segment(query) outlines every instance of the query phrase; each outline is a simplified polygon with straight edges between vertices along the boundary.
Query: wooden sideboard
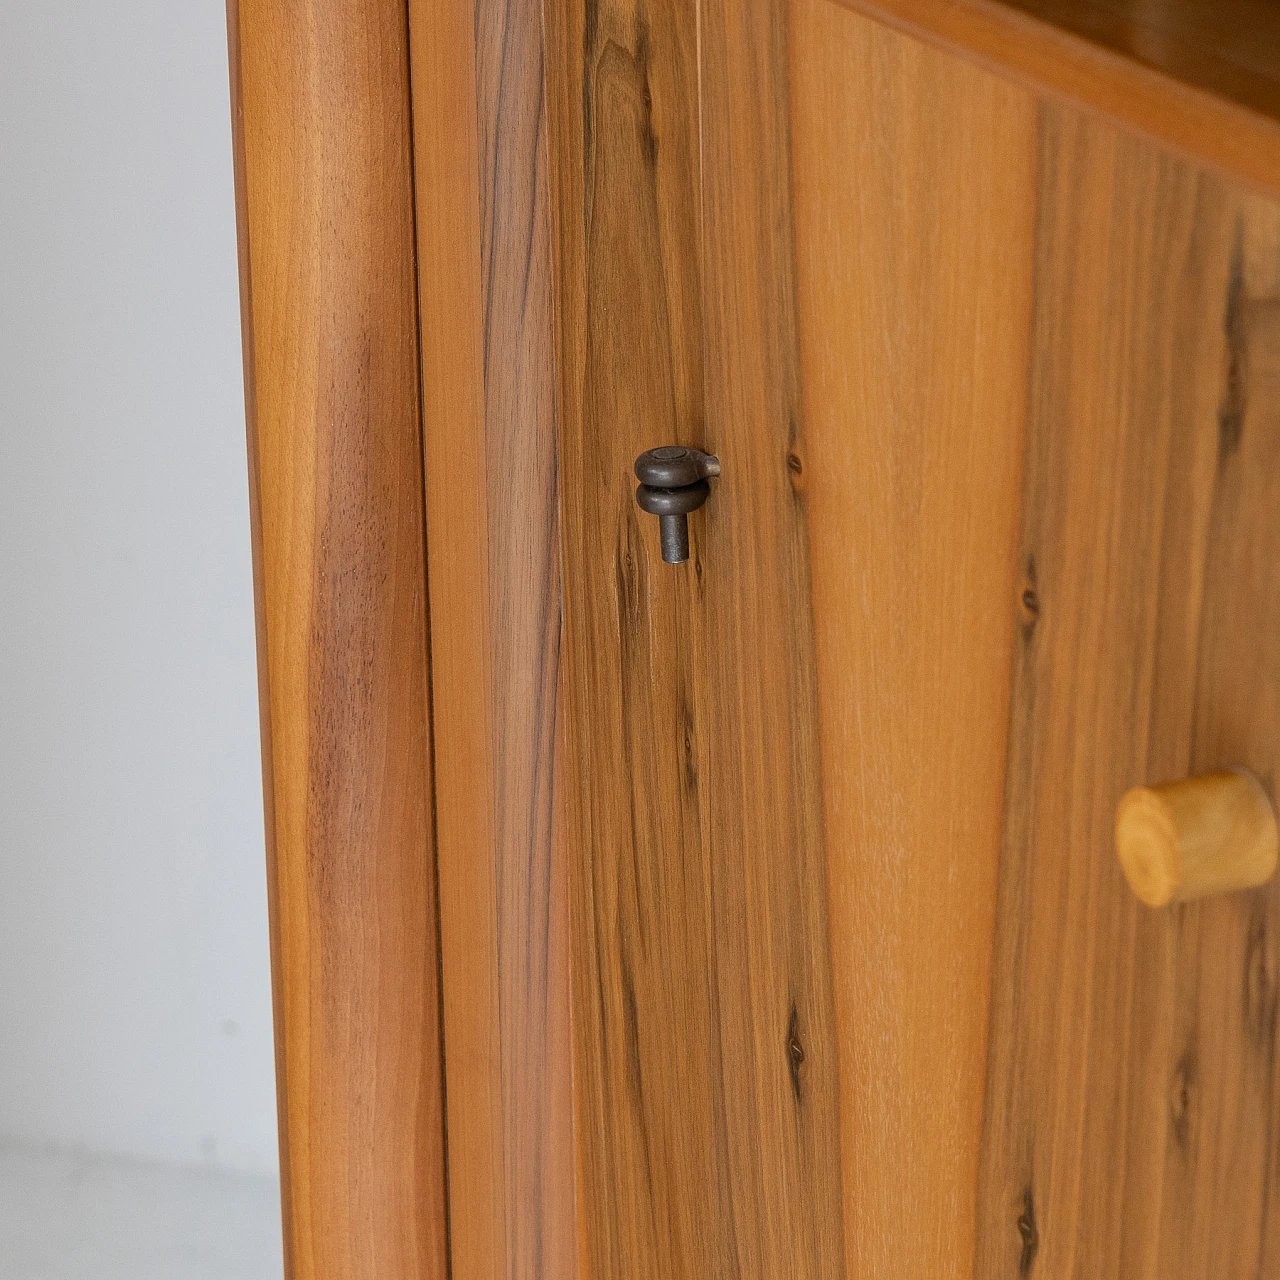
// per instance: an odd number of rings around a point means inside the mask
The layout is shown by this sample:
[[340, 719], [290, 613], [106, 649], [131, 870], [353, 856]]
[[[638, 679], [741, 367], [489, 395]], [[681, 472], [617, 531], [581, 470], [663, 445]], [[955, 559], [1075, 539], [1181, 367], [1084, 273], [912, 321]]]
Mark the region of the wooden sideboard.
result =
[[[1270, 809], [1280, 771], [1280, 10], [1266, 0], [407, 0], [230, 0], [288, 1271], [293, 1280], [1139, 1280], [1280, 1275], [1280, 904]], [[1218, 841], [1194, 902], [1138, 903], [1113, 850], [1117, 806], [1130, 788], [1202, 776], [1195, 840]], [[657, 520], [635, 502], [637, 455], [670, 444], [719, 458], [682, 564], [662, 561]], [[1215, 796], [1250, 806], [1251, 863], [1218, 820]]]

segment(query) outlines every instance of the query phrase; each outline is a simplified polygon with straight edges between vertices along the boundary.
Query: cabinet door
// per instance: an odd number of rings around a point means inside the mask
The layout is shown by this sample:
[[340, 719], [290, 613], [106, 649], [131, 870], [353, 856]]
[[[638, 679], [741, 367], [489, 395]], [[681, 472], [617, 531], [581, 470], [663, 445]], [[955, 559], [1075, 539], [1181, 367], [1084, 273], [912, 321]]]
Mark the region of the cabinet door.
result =
[[[825, 1277], [842, 1274], [839, 1025], [833, 978], [806, 487], [816, 461], [808, 450], [796, 337], [795, 248], [791, 229], [787, 42], [771, 5], [708, 4], [651, 10], [621, 6], [593, 14], [548, 10], [549, 127], [558, 229], [552, 248], [559, 304], [560, 466], [564, 577], [565, 785], [581, 1219], [589, 1275]], [[705, 448], [723, 463], [705, 508], [691, 516], [692, 555], [685, 564], [662, 562], [657, 521], [637, 507], [631, 466], [643, 449], [675, 443]]]
[[[698, 15], [623, 12], [549, 28], [552, 154], [565, 588], [567, 835], [581, 1224], [591, 1274], [964, 1276], [1251, 1275], [1277, 1262], [1266, 1189], [1275, 1159], [1275, 898], [1267, 889], [1151, 913], [1129, 893], [1112, 850], [1116, 804], [1129, 786], [1246, 765], [1273, 787], [1280, 741], [1279, 593], [1280, 388], [1274, 325], [1280, 213], [1271, 201], [1101, 116], [827, 0], [800, 0], [788, 7], [703, 3]], [[723, 461], [687, 566], [661, 564], [654, 525], [628, 499], [628, 466], [640, 449], [674, 440], [704, 447]]]
[[843, 1195], [850, 1275], [1255, 1276], [1280, 1266], [1268, 1175], [1276, 1160], [1276, 893], [1266, 889], [1151, 912], [1130, 894], [1112, 849], [1116, 804], [1128, 787], [1245, 765], [1273, 788], [1280, 757], [1280, 327], [1280, 207], [1105, 119], [824, 0], [799, 0], [791, 7], [793, 199], [813, 611], [841, 1103]]

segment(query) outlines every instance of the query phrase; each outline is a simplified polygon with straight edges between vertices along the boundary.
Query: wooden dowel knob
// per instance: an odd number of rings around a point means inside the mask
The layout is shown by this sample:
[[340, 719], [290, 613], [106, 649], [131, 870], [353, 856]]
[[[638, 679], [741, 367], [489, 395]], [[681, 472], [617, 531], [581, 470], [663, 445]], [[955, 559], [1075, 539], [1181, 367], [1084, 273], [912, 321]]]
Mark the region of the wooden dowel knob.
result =
[[1115, 833], [1117, 855], [1128, 882], [1140, 901], [1154, 907], [1260, 885], [1274, 875], [1280, 843], [1274, 811], [1264, 788], [1252, 775], [1242, 770], [1190, 778], [1158, 786], [1133, 788], [1123, 797], [1117, 809]]

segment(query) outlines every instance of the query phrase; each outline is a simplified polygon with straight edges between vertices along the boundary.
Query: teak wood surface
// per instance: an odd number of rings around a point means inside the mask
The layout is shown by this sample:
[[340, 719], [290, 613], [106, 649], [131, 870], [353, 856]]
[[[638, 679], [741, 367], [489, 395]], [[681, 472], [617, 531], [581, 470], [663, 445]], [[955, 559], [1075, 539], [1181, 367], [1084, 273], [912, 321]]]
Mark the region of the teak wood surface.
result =
[[[702, 7], [700, 33], [692, 7], [619, 4], [548, 10], [548, 78], [560, 373], [560, 467], [565, 573], [566, 797], [573, 950], [575, 1083], [584, 1264], [590, 1276], [834, 1276], [842, 1274], [836, 1083], [811, 651], [806, 633], [804, 524], [788, 464], [797, 406], [787, 240], [770, 241], [788, 194], [784, 117], [740, 113], [734, 101], [785, 104], [786, 62], [766, 5]], [[734, 457], [703, 517], [692, 519], [693, 557], [682, 567], [660, 562], [656, 523], [635, 506], [631, 465], [642, 449], [670, 441], [696, 444]], [[708, 156], [741, 156], [732, 185]], [[700, 137], [698, 50], [705, 59]], [[717, 90], [707, 94], [706, 66], [716, 67]]]
[[454, 1277], [572, 1277], [576, 1257], [569, 995], [568, 884], [555, 803], [561, 624], [550, 239], [541, 16], [539, 0], [462, 6], [415, 0], [410, 5], [420, 287], [437, 818], [448, 1096], [450, 1240]]
[[[477, 0], [471, 5], [242, 1], [231, 17], [244, 119], [238, 143], [288, 1245], [291, 1275], [592, 1279], [1258, 1277], [1280, 1266], [1271, 1173], [1279, 1161], [1277, 892], [1269, 887], [1151, 913], [1132, 899], [1111, 849], [1115, 804], [1128, 787], [1244, 765], [1275, 795], [1280, 737], [1280, 207], [1244, 188], [1278, 190], [1269, 45], [1241, 43], [1204, 5], [903, 0]], [[681, 567], [660, 562], [656, 521], [637, 510], [631, 464], [642, 449], [676, 441], [709, 449], [724, 464]]]
[[[1015, 645], [979, 1225], [978, 1274], [1078, 1276], [1255, 1277], [1280, 1269], [1280, 1204], [1269, 1194], [1280, 1147], [1277, 1011], [1279, 897], [1265, 888], [1151, 913], [1131, 900], [1110, 847], [1116, 801], [1131, 785], [1246, 765], [1274, 792], [1280, 755], [1280, 521], [1280, 210], [1070, 110], [1042, 110], [1026, 461], [1018, 558], [1025, 608]], [[1018, 1204], [1019, 1239], [1008, 1224]]]
[[1151, 915], [1129, 895], [1111, 850], [1115, 804], [1128, 786], [1243, 764], [1274, 790], [1280, 725], [1276, 566], [1280, 558], [1280, 383], [1276, 383], [1280, 211], [1132, 135], [821, 0], [793, 8], [793, 115], [800, 316], [831, 894], [850, 1270], [885, 1276], [1256, 1276], [1276, 1267], [1269, 1170], [1275, 1165], [1276, 895], [1266, 889]]
[[1016, 540], [1031, 296], [1036, 110], [1030, 95], [967, 63], [818, 0], [793, 6], [793, 118], [807, 476], [839, 1045], [850, 1276], [963, 1276], [972, 1256], [996, 877], [1003, 796]]
[[240, 0], [229, 8], [237, 159], [266, 803], [286, 1259], [291, 1280], [437, 1280], [447, 1268], [436, 903], [434, 886], [422, 482], [406, 31], [403, 6], [376, 0], [337, 6], [322, 1]]

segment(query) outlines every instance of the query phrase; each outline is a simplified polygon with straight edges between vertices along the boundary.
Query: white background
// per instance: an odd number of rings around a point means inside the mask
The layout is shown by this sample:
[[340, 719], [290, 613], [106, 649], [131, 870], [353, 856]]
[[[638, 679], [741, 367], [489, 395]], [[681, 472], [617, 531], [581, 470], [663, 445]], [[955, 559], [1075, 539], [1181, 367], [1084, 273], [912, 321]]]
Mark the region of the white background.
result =
[[0, 5], [0, 1142], [62, 1145], [257, 1171], [276, 1167], [263, 845], [224, 8], [222, 0], [11, 0]]

